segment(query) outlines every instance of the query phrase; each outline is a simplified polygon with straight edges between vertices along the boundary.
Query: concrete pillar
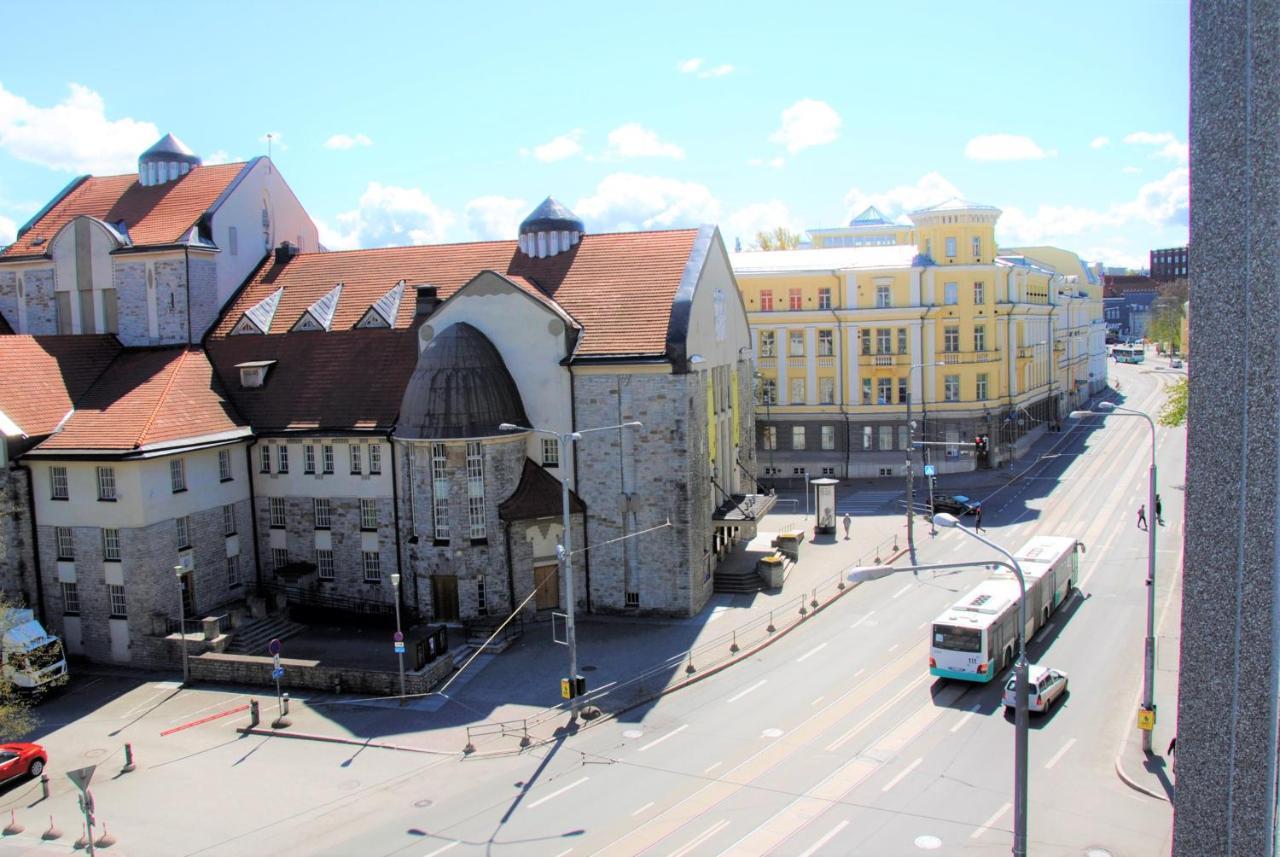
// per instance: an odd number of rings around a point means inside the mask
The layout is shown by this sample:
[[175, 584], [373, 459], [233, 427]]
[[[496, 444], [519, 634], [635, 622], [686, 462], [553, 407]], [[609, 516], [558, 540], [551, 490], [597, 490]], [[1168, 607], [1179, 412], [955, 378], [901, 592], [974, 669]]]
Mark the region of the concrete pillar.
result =
[[[1277, 692], [1280, 596], [1277, 590], [1277, 470], [1280, 459], [1280, 356], [1280, 282], [1274, 225], [1280, 221], [1280, 0], [1193, 0], [1191, 22], [1191, 180], [1193, 251], [1189, 268], [1196, 341], [1231, 347], [1200, 347], [1190, 377], [1183, 625], [1180, 656], [1174, 846], [1175, 856], [1276, 854]], [[1178, 475], [1171, 474], [1164, 490], [1172, 490]]]

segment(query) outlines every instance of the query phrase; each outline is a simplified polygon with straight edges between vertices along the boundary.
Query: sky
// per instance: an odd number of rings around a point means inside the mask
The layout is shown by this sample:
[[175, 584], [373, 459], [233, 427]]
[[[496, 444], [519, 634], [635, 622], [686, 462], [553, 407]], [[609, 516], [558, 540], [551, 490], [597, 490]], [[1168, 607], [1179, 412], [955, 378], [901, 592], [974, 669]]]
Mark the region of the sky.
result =
[[0, 58], [0, 246], [76, 175], [136, 172], [137, 155], [169, 131], [211, 164], [270, 154], [331, 249], [514, 238], [520, 221], [549, 194], [571, 208], [593, 233], [717, 223], [728, 245], [751, 246], [757, 231], [783, 226], [794, 231], [841, 225], [872, 203], [894, 218], [955, 196], [1002, 209], [996, 235], [1000, 245], [1054, 244], [1110, 266], [1146, 267], [1149, 250], [1188, 243], [1189, 12], [1185, 2], [1071, 2], [767, 3], [648, 2], [640, 4], [371, 2], [132, 4], [20, 4], [5, 11], [6, 29], [31, 36], [7, 40]]

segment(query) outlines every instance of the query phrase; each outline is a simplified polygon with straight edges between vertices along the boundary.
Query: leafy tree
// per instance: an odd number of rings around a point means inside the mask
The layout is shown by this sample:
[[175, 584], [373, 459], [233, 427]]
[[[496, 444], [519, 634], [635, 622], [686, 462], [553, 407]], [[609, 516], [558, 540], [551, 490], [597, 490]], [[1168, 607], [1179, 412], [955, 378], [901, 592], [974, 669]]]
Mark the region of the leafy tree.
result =
[[[35, 728], [36, 720], [28, 699], [19, 694], [15, 686], [0, 671], [0, 735], [6, 741], [15, 741]], [[11, 605], [0, 596], [0, 633], [17, 623], [17, 618]]]
[[1149, 337], [1152, 341], [1169, 343], [1172, 350], [1181, 351], [1181, 327], [1184, 316], [1184, 305], [1189, 295], [1189, 285], [1187, 279], [1180, 279], [1162, 285], [1159, 295], [1152, 305], [1152, 320], [1149, 330]]
[[800, 235], [790, 231], [783, 226], [779, 226], [771, 231], [757, 231], [755, 244], [761, 250], [768, 251], [794, 249], [800, 245]]
[[1161, 408], [1158, 419], [1159, 423], [1164, 426], [1173, 427], [1184, 425], [1187, 417], [1189, 385], [1187, 377], [1182, 377], [1169, 387], [1165, 402]]

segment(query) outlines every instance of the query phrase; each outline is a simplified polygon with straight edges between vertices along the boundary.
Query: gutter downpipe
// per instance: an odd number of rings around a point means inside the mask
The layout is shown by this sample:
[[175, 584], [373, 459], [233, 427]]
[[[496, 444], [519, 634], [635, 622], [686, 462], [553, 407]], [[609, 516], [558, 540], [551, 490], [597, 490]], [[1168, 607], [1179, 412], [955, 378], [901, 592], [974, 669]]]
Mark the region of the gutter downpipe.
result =
[[192, 344], [192, 331], [191, 314], [192, 292], [190, 268], [189, 246], [184, 246], [185, 273], [186, 275], [186, 297], [187, 335], [187, 345]]
[[33, 554], [34, 574], [36, 586], [36, 602], [37, 614], [41, 624], [47, 627], [39, 543], [38, 529], [36, 521], [36, 512], [34, 498], [34, 476], [29, 466], [25, 464], [15, 463], [13, 469], [25, 471], [27, 483], [27, 510], [30, 523], [31, 539]]
[[[402, 553], [402, 544], [400, 526], [400, 513], [398, 497], [398, 474], [395, 445], [392, 436], [394, 429], [389, 429], [386, 434], [390, 449], [391, 476], [393, 501], [393, 515], [396, 549], [396, 573], [400, 575], [403, 582]], [[404, 599], [403, 594], [405, 586], [392, 587], [396, 590], [396, 600], [400, 606], [404, 607]]]
[[246, 448], [246, 457], [251, 518], [251, 526], [255, 564], [255, 577], [260, 590], [263, 583], [262, 566], [260, 555], [260, 549], [256, 505], [256, 493], [254, 487], [253, 457], [252, 450], [260, 442], [256, 434]]

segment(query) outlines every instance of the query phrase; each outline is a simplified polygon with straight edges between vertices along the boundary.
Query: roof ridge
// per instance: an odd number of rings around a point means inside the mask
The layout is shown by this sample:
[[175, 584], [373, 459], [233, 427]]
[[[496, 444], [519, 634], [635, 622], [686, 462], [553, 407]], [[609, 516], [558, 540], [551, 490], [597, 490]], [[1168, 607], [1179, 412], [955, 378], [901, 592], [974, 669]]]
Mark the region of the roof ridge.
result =
[[179, 354], [178, 362], [173, 366], [169, 377], [166, 381], [165, 386], [157, 400], [151, 414], [140, 430], [135, 440], [134, 448], [140, 447], [150, 428], [155, 421], [166, 398], [188, 356], [191, 352], [193, 347], [189, 345]]

